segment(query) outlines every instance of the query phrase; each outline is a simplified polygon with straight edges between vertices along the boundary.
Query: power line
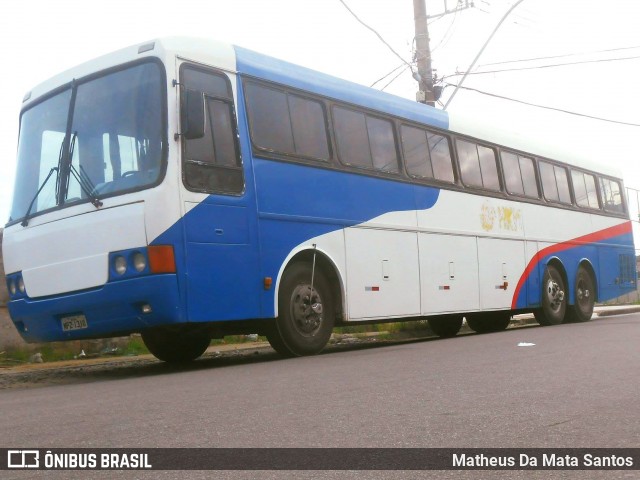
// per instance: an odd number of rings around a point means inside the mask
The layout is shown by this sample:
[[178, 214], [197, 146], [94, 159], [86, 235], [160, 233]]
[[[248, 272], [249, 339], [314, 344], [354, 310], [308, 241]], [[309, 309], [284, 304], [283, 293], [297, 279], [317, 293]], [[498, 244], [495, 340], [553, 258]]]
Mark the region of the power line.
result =
[[405, 66], [404, 67], [396, 76], [394, 76], [383, 88], [382, 86], [381, 91], [383, 91], [390, 85], [406, 71], [409, 67]]
[[[525, 0], [517, 0], [515, 4], [503, 15], [501, 19], [495, 27], [485, 42], [468, 68], [468, 72], [472, 70], [480, 57], [500, 27], [513, 10]], [[445, 110], [451, 102], [455, 96], [460, 86], [465, 80], [467, 77], [466, 73], [460, 81], [447, 101], [443, 106], [443, 110]]]
[[[571, 111], [553, 107], [532, 103], [521, 100], [508, 97], [492, 93], [469, 87], [464, 87], [457, 84], [457, 88], [475, 92], [492, 97], [510, 101], [534, 107], [556, 111], [576, 116], [593, 119], [601, 121], [629, 126], [640, 127], [640, 124], [609, 119]], [[444, 85], [456, 87], [454, 84], [447, 83]]]
[[402, 56], [393, 49], [389, 43], [385, 41], [383, 37], [373, 28], [368, 25], [357, 16], [349, 7], [344, 0], [338, 0], [349, 12], [356, 20], [366, 28], [375, 34], [383, 44], [385, 44], [394, 55], [396, 56], [413, 71], [411, 64], [406, 61]]
[[520, 71], [532, 70], [549, 68], [569, 66], [584, 64], [598, 63], [619, 61], [639, 59], [640, 56], [634, 56], [630, 57], [623, 57], [606, 59], [588, 60], [582, 61], [553, 64], [525, 67], [506, 69], [486, 71], [476, 72], [459, 72], [447, 76], [446, 78], [463, 75], [472, 75], [491, 74], [507, 72]]
[[405, 64], [403, 63], [398, 66], [385, 75], [374, 82], [370, 85], [370, 87], [374, 87], [376, 84], [382, 81], [394, 73], [398, 70], [403, 67], [407, 68]]
[[487, 63], [479, 65], [478, 68], [489, 66], [506, 64], [511, 63], [529, 62], [530, 61], [543, 60], [568, 57], [575, 56], [587, 55], [601, 53], [606, 53], [610, 52], [617, 51], [627, 50], [640, 48], [640, 46], [631, 46], [629, 47], [622, 47], [609, 49], [599, 50], [588, 52], [578, 53], [572, 53], [560, 55], [551, 56], [535, 57], [525, 59], [521, 59], [509, 60], [497, 62]]
[[[439, 44], [432, 48], [431, 50], [431, 54], [436, 51], [436, 50], [442, 46], [446, 45], [450, 39], [450, 37], [448, 41], [447, 37], [451, 31], [457, 19], [458, 14], [460, 10], [456, 9], [454, 14], [453, 19], [442, 38], [442, 39]], [[446, 39], [447, 41], [445, 42]]]

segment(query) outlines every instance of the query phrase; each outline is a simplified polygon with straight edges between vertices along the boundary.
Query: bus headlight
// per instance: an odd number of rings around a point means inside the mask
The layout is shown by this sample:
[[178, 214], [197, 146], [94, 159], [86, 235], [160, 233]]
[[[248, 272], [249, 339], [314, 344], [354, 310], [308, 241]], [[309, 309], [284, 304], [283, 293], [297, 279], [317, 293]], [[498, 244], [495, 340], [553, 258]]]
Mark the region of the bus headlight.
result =
[[127, 263], [126, 259], [122, 256], [117, 256], [114, 261], [114, 268], [117, 274], [122, 275], [126, 272], [127, 267]]
[[146, 257], [141, 253], [138, 252], [133, 255], [132, 262], [134, 267], [136, 271], [141, 272], [145, 270], [147, 264]]
[[15, 281], [12, 279], [10, 279], [8, 283], [9, 289], [9, 291], [11, 295], [15, 295], [17, 291], [17, 289]]
[[18, 280], [18, 289], [23, 295], [25, 292], [25, 286], [24, 281], [22, 276], [20, 276]]

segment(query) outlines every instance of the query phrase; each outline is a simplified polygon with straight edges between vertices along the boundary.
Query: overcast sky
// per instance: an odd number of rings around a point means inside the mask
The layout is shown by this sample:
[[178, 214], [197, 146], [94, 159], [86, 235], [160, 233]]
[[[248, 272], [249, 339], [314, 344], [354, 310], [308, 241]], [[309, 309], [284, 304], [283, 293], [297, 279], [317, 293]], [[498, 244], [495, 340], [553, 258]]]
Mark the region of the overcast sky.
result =
[[[101, 54], [160, 36], [179, 35], [210, 37], [233, 43], [369, 86], [403, 63], [368, 30], [358, 23], [338, 0], [183, 0], [179, 2], [122, 0], [98, 1], [58, 0], [54, 2], [23, 0], [16, 2], [3, 1], [0, 7], [0, 38], [4, 65], [0, 93], [0, 225], [8, 218], [14, 173], [20, 108], [23, 95], [35, 85], [57, 73]], [[474, 72], [520, 69], [516, 71], [472, 75], [464, 82], [467, 87], [532, 103], [620, 122], [640, 124], [640, 96], [637, 92], [640, 64], [640, 42], [640, 2], [632, 0], [525, 0], [509, 17], [482, 56]], [[447, 109], [453, 113], [462, 113], [567, 150], [592, 157], [596, 161], [616, 165], [623, 171], [627, 186], [640, 188], [640, 164], [636, 139], [640, 138], [640, 128], [520, 104], [462, 89]], [[495, 25], [512, 4], [513, 0], [475, 0], [475, 7], [431, 22], [430, 29], [434, 68], [449, 83], [457, 83], [456, 71], [465, 71]], [[414, 31], [412, 0], [345, 0], [352, 10], [381, 34], [404, 59], [411, 62]], [[385, 90], [409, 98], [415, 98], [416, 85], [407, 69]], [[426, 0], [429, 15], [443, 11], [444, 0]], [[381, 89], [393, 76], [375, 85]], [[552, 68], [546, 66], [561, 63], [575, 63]], [[453, 90], [448, 87], [442, 100]]]

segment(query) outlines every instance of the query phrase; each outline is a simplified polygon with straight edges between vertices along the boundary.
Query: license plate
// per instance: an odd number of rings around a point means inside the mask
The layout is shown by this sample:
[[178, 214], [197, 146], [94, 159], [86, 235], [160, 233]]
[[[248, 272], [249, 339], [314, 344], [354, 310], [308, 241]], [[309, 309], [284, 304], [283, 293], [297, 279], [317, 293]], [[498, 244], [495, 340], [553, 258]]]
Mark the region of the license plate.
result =
[[88, 328], [86, 317], [83, 315], [72, 315], [74, 316], [69, 316], [61, 318], [62, 327], [63, 331], [69, 331]]

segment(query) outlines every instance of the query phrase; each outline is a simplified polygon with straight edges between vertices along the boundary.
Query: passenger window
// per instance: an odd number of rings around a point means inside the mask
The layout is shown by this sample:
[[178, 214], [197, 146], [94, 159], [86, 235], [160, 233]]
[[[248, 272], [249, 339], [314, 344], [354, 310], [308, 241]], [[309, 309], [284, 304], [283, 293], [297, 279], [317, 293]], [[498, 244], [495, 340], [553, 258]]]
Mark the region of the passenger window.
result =
[[429, 148], [434, 175], [435, 178], [443, 181], [453, 183], [455, 179], [453, 170], [450, 146], [447, 137], [433, 133], [427, 132]]
[[575, 197], [577, 205], [588, 208], [599, 209], [600, 207], [597, 194], [595, 178], [593, 175], [573, 170], [571, 171]]
[[517, 155], [503, 151], [501, 154], [502, 163], [506, 187], [508, 193], [520, 195], [524, 195], [524, 187], [522, 183], [522, 179], [518, 157]]
[[374, 169], [387, 172], [398, 172], [398, 159], [395, 144], [393, 129], [391, 122], [374, 117], [366, 116], [368, 133], [373, 166]]
[[348, 165], [394, 173], [399, 169], [392, 122], [341, 107], [334, 107], [333, 112], [336, 141], [341, 162]]
[[323, 105], [319, 102], [294, 95], [288, 95], [295, 148], [296, 153], [304, 156], [327, 161], [330, 157], [329, 150], [325, 116]]
[[202, 92], [205, 122], [204, 136], [196, 139], [184, 139], [183, 148], [184, 185], [193, 190], [198, 191], [232, 194], [242, 193], [244, 186], [243, 174], [237, 142], [237, 133], [230, 86], [224, 75], [202, 70], [195, 67], [183, 67], [182, 72], [182, 83], [185, 89]]
[[251, 128], [252, 138], [256, 146], [262, 149], [286, 153], [294, 152], [293, 136], [286, 95], [284, 92], [251, 83], [246, 83], [247, 107]]
[[247, 100], [247, 107], [251, 128], [252, 139], [254, 144], [261, 149], [289, 155], [297, 155], [325, 161], [330, 160], [329, 147], [324, 108], [320, 102], [272, 88], [248, 82], [245, 85]]
[[611, 212], [623, 213], [625, 211], [622, 191], [619, 182], [605, 178], [600, 178], [601, 192], [605, 210]]
[[341, 108], [334, 108], [334, 125], [339, 157], [343, 164], [360, 167], [371, 168], [372, 164], [367, 132], [365, 114]]
[[500, 186], [494, 149], [466, 141], [457, 139], [456, 143], [460, 165], [462, 179], [465, 184], [469, 186], [474, 186], [499, 191]]
[[446, 137], [417, 128], [406, 126], [402, 126], [401, 131], [403, 148], [407, 170], [410, 175], [415, 177], [432, 178], [447, 182], [454, 182], [454, 177], [448, 140]]
[[426, 135], [425, 131], [420, 129], [406, 126], [401, 126], [402, 143], [407, 172], [411, 175], [415, 177], [433, 178], [433, 172]]
[[501, 156], [507, 192], [513, 194], [526, 196], [534, 198], [538, 198], [539, 196], [533, 160], [534, 159], [506, 151], [502, 151]]
[[520, 167], [524, 189], [524, 192], [527, 197], [538, 198], [540, 196], [536, 177], [534, 160], [531, 158], [519, 156]]
[[546, 162], [539, 162], [540, 168], [541, 179], [543, 187], [543, 192], [546, 199], [550, 201], [562, 203], [571, 204], [571, 199], [566, 168], [550, 164]]
[[559, 199], [561, 203], [571, 204], [571, 197], [566, 168], [555, 166], [554, 167], [558, 189]]

